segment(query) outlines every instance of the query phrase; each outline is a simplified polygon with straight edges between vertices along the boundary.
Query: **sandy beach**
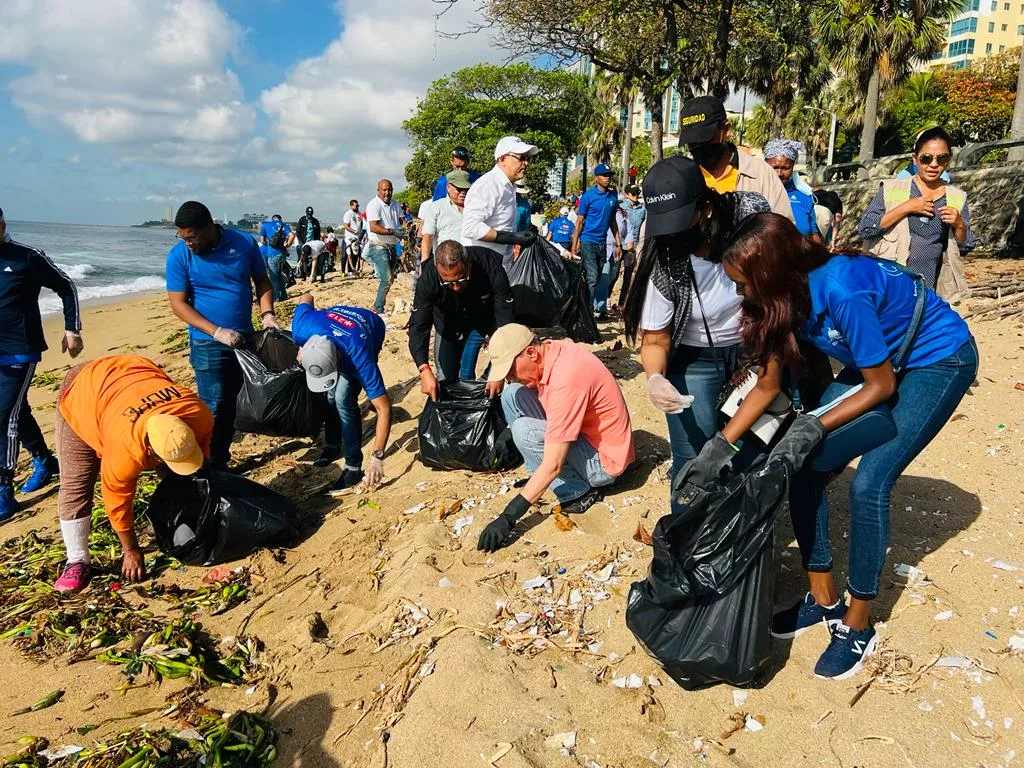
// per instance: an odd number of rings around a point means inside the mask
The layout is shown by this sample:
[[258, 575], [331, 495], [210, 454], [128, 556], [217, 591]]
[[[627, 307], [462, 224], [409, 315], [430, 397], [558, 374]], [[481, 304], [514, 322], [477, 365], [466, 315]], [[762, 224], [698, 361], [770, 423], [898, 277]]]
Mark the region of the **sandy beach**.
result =
[[[638, 460], [604, 501], [576, 518], [573, 531], [557, 529], [548, 504], [533, 510], [518, 541], [490, 557], [475, 549], [478, 533], [502, 508], [521, 469], [503, 476], [429, 470], [417, 460], [416, 425], [424, 401], [407, 348], [409, 281], [400, 278], [388, 299], [398, 302], [380, 360], [396, 414], [382, 488], [333, 500], [324, 492], [340, 469], [311, 466], [320, 449], [313, 441], [238, 435], [233, 458], [246, 475], [300, 501], [304, 540], [289, 550], [258, 552], [246, 562], [255, 576], [248, 600], [222, 615], [196, 617], [215, 639], [244, 632], [262, 640], [267, 673], [251, 687], [214, 687], [207, 693], [212, 706], [263, 711], [279, 726], [279, 766], [426, 766], [642, 768], [653, 766], [1008, 766], [1024, 762], [1024, 656], [1007, 653], [1008, 638], [1024, 631], [1024, 517], [1020, 487], [1024, 449], [1024, 335], [1013, 321], [973, 323], [983, 360], [979, 378], [952, 421], [898, 482], [893, 496], [891, 549], [874, 615], [884, 643], [870, 669], [843, 683], [815, 679], [811, 668], [828, 641], [824, 627], [773, 647], [771, 661], [755, 687], [740, 692], [724, 684], [693, 693], [680, 689], [639, 646], [623, 622], [629, 584], [645, 575], [651, 549], [633, 538], [639, 522], [649, 531], [667, 508], [668, 449], [664, 416], [647, 401], [640, 366], [617, 321], [601, 325], [604, 342], [593, 348], [618, 377], [632, 412]], [[10, 753], [25, 734], [48, 737], [53, 744], [84, 744], [143, 723], [171, 727], [152, 714], [107, 723], [84, 737], [74, 727], [161, 705], [181, 680], [117, 691], [124, 679], [117, 667], [92, 661], [70, 665], [62, 657], [39, 663], [0, 640], [0, 713], [26, 706], [59, 685], [68, 692], [58, 705], [12, 719], [0, 714], [0, 755]], [[151, 356], [182, 384], [193, 384], [182, 332], [163, 296], [147, 296], [85, 309], [83, 360], [117, 352]], [[785, 509], [776, 527], [776, 606], [788, 605], [803, 593], [805, 582]], [[34, 530], [57, 537], [55, 484], [23, 502], [23, 512], [1, 530], [4, 540]], [[312, 291], [319, 305], [346, 303], [369, 306], [377, 281], [334, 275]], [[848, 470], [830, 486], [837, 574], [845, 574]], [[49, 349], [37, 370], [62, 375], [72, 362], [59, 352], [60, 317], [46, 320]], [[51, 440], [55, 386], [35, 386], [29, 401]], [[193, 567], [161, 574], [160, 582], [199, 585], [207, 569]], [[968, 270], [977, 276], [1022, 268], [1005, 262], [973, 261]], [[922, 572], [909, 580], [894, 573], [895, 564], [913, 565]], [[326, 625], [327, 634], [309, 629], [317, 613]], [[364, 442], [374, 433], [371, 409], [364, 425]], [[547, 576], [536, 589], [523, 584]]]

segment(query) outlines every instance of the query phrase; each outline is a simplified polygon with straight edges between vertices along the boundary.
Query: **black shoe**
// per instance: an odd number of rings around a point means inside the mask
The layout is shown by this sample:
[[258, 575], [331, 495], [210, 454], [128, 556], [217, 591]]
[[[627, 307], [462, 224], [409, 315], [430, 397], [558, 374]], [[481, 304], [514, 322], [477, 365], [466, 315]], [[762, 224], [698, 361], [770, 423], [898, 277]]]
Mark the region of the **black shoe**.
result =
[[343, 469], [342, 474], [329, 490], [330, 495], [340, 494], [358, 485], [363, 479], [364, 474], [362, 470]]
[[584, 512], [596, 503], [602, 499], [600, 489], [592, 488], [583, 495], [566, 503], [561, 504], [561, 510], [563, 514], [576, 514]]
[[313, 463], [313, 467], [327, 467], [339, 458], [340, 454], [340, 450], [329, 447], [325, 447], [320, 455]]

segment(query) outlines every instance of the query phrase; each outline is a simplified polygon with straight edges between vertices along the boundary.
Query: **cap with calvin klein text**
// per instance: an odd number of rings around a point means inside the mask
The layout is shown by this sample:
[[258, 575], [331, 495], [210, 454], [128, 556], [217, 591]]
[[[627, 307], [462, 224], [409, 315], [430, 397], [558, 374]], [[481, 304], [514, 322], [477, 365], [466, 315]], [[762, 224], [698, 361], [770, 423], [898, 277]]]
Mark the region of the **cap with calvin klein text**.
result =
[[689, 157], [673, 156], [653, 165], [644, 178], [643, 193], [647, 213], [646, 226], [646, 236], [672, 235], [690, 229], [698, 200], [707, 192], [707, 186], [699, 165]]

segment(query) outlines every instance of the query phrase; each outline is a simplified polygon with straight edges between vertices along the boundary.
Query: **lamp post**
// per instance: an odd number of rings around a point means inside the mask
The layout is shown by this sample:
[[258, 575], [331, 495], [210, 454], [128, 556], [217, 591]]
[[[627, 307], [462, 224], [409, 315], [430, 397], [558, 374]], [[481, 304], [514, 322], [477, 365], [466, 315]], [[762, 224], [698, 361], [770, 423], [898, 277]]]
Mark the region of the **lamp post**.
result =
[[827, 159], [827, 165], [832, 165], [834, 158], [834, 149], [837, 127], [837, 116], [836, 112], [811, 106], [802, 107], [806, 110], [816, 111], [831, 115], [831, 120]]

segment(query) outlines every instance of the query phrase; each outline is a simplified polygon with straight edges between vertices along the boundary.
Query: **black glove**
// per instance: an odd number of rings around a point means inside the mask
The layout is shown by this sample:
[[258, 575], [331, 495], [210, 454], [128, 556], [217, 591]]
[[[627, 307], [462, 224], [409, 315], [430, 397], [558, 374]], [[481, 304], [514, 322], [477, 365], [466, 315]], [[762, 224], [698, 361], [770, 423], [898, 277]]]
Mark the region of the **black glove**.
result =
[[672, 488], [674, 496], [687, 484], [691, 484], [700, 488], [705, 489], [716, 481], [722, 469], [729, 464], [737, 452], [723, 435], [719, 431], [705, 445], [697, 457], [689, 461], [675, 479]]
[[524, 247], [532, 245], [537, 240], [537, 233], [530, 229], [515, 232], [505, 231], [497, 231], [494, 242], [497, 244], [510, 245], [519, 245]]
[[818, 418], [809, 414], [798, 414], [770, 453], [769, 460], [779, 458], [786, 462], [791, 467], [793, 472], [798, 471], [817, 445], [824, 439], [825, 431]]
[[503, 512], [493, 521], [487, 525], [481, 533], [478, 542], [478, 549], [489, 553], [497, 551], [505, 546], [516, 522], [529, 510], [531, 503], [520, 494], [517, 494], [508, 504]]

